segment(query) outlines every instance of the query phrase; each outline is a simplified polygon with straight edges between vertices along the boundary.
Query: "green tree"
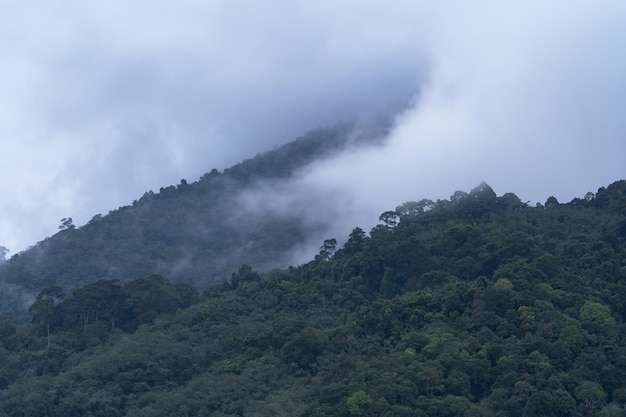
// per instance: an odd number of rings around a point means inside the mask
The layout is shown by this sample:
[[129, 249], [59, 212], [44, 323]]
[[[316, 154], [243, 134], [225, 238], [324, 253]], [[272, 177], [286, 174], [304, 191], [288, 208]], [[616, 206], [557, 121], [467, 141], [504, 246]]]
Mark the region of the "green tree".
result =
[[75, 288], [68, 294], [67, 299], [62, 303], [68, 312], [72, 313], [79, 318], [80, 327], [84, 333], [87, 333], [88, 326], [90, 322], [92, 314], [96, 314], [99, 305], [101, 301], [101, 295], [100, 290], [97, 286], [90, 285], [82, 287]]
[[397, 291], [396, 277], [394, 272], [391, 268], [385, 267], [380, 289], [381, 295], [385, 298], [391, 298], [396, 295]]
[[552, 394], [552, 398], [553, 404], [552, 408], [556, 417], [567, 417], [575, 415], [576, 407], [576, 402], [574, 398], [566, 390], [560, 389], [556, 389]]
[[98, 295], [96, 306], [97, 310], [97, 314], [107, 317], [110, 322], [111, 330], [115, 329], [118, 318], [123, 314], [123, 309], [125, 298], [123, 289], [117, 280], [99, 280], [94, 283], [89, 285]]
[[601, 385], [596, 382], [592, 381], [583, 381], [576, 387], [575, 392], [576, 398], [583, 403], [586, 408], [592, 412], [596, 409], [604, 404], [606, 399], [606, 394]]
[[545, 207], [549, 209], [550, 208], [558, 207], [559, 205], [559, 203], [555, 196], [549, 196], [545, 203]]
[[399, 214], [394, 211], [385, 211], [379, 216], [379, 220], [385, 224], [388, 228], [392, 228], [397, 226], [399, 222]]
[[539, 390], [531, 395], [526, 402], [523, 409], [523, 417], [550, 417], [555, 416], [553, 409], [553, 403], [554, 399], [550, 393], [542, 390]]
[[318, 259], [324, 260], [326, 261], [332, 258], [335, 253], [337, 244], [337, 240], [333, 238], [324, 240], [323, 244], [320, 248], [320, 253], [315, 257]]
[[599, 303], [591, 301], [585, 301], [584, 305], [580, 309], [580, 316], [581, 320], [595, 323], [601, 325], [608, 323], [614, 323], [609, 307]]
[[321, 333], [317, 330], [311, 327], [307, 326], [296, 334], [286, 343], [282, 347], [281, 352], [287, 363], [296, 363], [300, 368], [307, 369], [313, 364], [321, 353], [324, 346], [324, 341]]
[[358, 227], [353, 229], [349, 236], [348, 240], [344, 246], [344, 250], [348, 252], [348, 254], [353, 254], [363, 250], [366, 240], [366, 233], [360, 228]]
[[124, 283], [123, 288], [125, 297], [124, 302], [124, 315], [123, 326], [120, 322], [120, 327], [128, 331], [132, 331], [142, 324], [151, 322], [161, 314], [174, 312], [179, 306], [179, 297], [175, 289], [168, 280], [157, 274], [153, 274], [148, 277], [135, 279]]
[[30, 306], [29, 310], [33, 315], [33, 322], [38, 322], [43, 324], [46, 328], [47, 342], [47, 346], [50, 347], [51, 339], [51, 334], [50, 329], [52, 321], [55, 319], [56, 308], [59, 303], [65, 296], [60, 286], [50, 286], [41, 291], [38, 295], [35, 302]]
[[258, 273], [252, 270], [252, 267], [246, 264], [242, 264], [237, 271], [232, 273], [231, 278], [231, 288], [235, 289], [241, 286], [247, 285], [256, 282], [260, 281], [261, 277]]
[[71, 230], [75, 229], [76, 226], [73, 223], [73, 219], [70, 217], [65, 218], [61, 219], [59, 227], [60, 230]]
[[357, 416], [362, 415], [364, 410], [370, 405], [374, 402], [371, 396], [369, 396], [366, 392], [362, 390], [358, 390], [348, 397], [346, 401], [346, 405], [350, 414], [350, 415]]

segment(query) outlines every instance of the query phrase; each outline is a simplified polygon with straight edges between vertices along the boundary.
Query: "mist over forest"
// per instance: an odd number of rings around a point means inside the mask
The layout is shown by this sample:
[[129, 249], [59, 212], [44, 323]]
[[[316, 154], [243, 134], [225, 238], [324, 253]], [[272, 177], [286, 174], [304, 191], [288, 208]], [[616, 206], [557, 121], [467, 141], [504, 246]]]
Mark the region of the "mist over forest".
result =
[[[0, 267], [3, 315], [0, 320], [0, 414], [11, 416], [154, 416], [259, 415], [337, 417], [364, 415], [427, 417], [573, 416], [622, 415], [626, 412], [626, 345], [623, 340], [626, 290], [626, 180], [617, 181], [566, 203], [553, 196], [532, 206], [510, 191], [500, 196], [484, 181], [468, 191], [457, 190], [447, 199], [408, 201], [380, 213], [369, 233], [356, 225], [347, 236], [324, 238], [303, 263], [279, 268], [287, 255], [327, 231], [331, 195], [299, 195], [257, 206], [259, 186], [270, 199], [284, 194], [303, 167], [350, 146], [378, 147], [377, 135], [356, 135], [351, 125], [311, 131], [289, 145], [261, 154], [221, 172], [212, 170], [196, 182], [165, 187], [77, 228], [66, 220], [65, 228], [33, 248], [14, 256]], [[303, 218], [320, 209], [319, 223]]]
[[[316, 254], [321, 242], [336, 235], [341, 239], [349, 233], [340, 205], [340, 198], [330, 190], [326, 191], [301, 184], [301, 178], [312, 165], [343, 152], [355, 152], [362, 148], [381, 147], [380, 139], [388, 128], [388, 122], [373, 124], [339, 124], [333, 127], [312, 130], [292, 142], [243, 161], [221, 172], [213, 168], [194, 183], [182, 179], [180, 184], [161, 187], [158, 192], [146, 191], [140, 198], [105, 215], [97, 214], [84, 226], [76, 227], [70, 218], [63, 219], [59, 232], [29, 249], [11, 257], [0, 271], [0, 281], [4, 283], [2, 310], [17, 316], [23, 315], [39, 291], [51, 285], [58, 285], [66, 290], [101, 279], [128, 279], [157, 273], [167, 277], [175, 282], [183, 282], [201, 289], [223, 282], [242, 264], [251, 265], [255, 270], [266, 271], [306, 262]], [[367, 225], [375, 223], [376, 215]]]
[[[376, 124], [342, 124], [311, 130], [291, 142], [259, 154], [221, 171], [212, 169], [196, 181], [186, 181], [145, 192], [140, 198], [76, 227], [70, 217], [62, 219], [59, 231], [31, 248], [14, 255], [0, 265], [0, 416], [149, 416], [264, 415], [320, 417], [367, 415], [426, 417], [544, 417], [618, 415], [626, 414], [626, 346], [624, 342], [626, 282], [626, 180], [619, 180], [564, 203], [552, 195], [543, 202], [527, 203], [511, 191], [500, 195], [486, 182], [432, 200], [404, 189], [416, 199], [391, 202], [382, 189], [404, 187], [414, 181], [385, 182], [388, 177], [364, 176], [360, 193], [345, 193], [339, 174], [351, 171], [339, 163], [384, 153], [396, 124], [387, 121]], [[369, 218], [353, 215], [372, 211], [386, 207]]]
[[259, 417], [626, 417], [626, 116], [626, 4], [623, 0], [477, 1], [317, 2], [156, 1], [58, 2], [5, 4], [0, 15], [0, 169], [0, 417]]

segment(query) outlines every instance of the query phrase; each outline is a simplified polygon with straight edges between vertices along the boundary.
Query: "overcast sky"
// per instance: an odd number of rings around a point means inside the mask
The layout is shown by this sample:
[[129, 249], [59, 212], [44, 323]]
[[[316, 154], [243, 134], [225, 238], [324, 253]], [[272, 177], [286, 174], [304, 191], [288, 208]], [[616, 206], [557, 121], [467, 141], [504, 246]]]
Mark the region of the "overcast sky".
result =
[[162, 0], [21, 2], [0, 0], [0, 168], [0, 243], [15, 253], [56, 232], [61, 218], [71, 216], [78, 225], [138, 198], [146, 191], [186, 180], [194, 181], [213, 168], [221, 169], [292, 139], [310, 129], [344, 120], [398, 112], [395, 125], [385, 147], [354, 152], [312, 166], [293, 186], [335, 191], [344, 216], [357, 223], [408, 200], [444, 198], [486, 180], [498, 194], [513, 191], [524, 201], [543, 202], [551, 194], [565, 202], [626, 176], [626, 1], [494, 1], [293, 1], [183, 0], [169, 3]]

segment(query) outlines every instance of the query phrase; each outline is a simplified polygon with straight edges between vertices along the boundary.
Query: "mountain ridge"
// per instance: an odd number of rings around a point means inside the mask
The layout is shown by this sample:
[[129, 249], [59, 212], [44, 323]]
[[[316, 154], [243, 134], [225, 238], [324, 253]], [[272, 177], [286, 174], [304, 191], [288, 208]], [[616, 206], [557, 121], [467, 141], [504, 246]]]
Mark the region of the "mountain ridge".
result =
[[[269, 181], [287, 181], [294, 173], [313, 162], [327, 157], [347, 147], [373, 145], [382, 135], [384, 125], [359, 126], [345, 123], [331, 127], [315, 129], [289, 143], [245, 160], [221, 172], [213, 168], [194, 183], [183, 179], [179, 184], [160, 188], [159, 192], [148, 191], [140, 198], [105, 215], [96, 215], [82, 227], [72, 227], [71, 220], [56, 234], [12, 257], [0, 266], [0, 280], [8, 294], [23, 290], [19, 298], [28, 300], [48, 285], [58, 285], [67, 290], [100, 279], [129, 279], [156, 273], [178, 282], [186, 282], [202, 288], [224, 280], [244, 262], [262, 271], [288, 264], [290, 255], [313, 229], [324, 225], [309, 225], [297, 216], [271, 212], [255, 213], [240, 200], [240, 195], [248, 189]], [[2, 311], [8, 312], [19, 304], [7, 307], [12, 297], [2, 296]]]

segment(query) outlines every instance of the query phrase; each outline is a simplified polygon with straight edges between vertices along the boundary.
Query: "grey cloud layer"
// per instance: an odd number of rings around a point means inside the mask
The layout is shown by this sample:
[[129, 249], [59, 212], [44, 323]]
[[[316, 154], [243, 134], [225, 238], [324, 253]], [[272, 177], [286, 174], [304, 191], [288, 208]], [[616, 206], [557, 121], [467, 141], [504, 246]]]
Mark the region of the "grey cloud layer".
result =
[[626, 117], [626, 50], [621, 40], [626, 38], [626, 7], [616, 2], [585, 3], [559, 2], [534, 8], [508, 2], [483, 2], [491, 7], [483, 9], [472, 6], [438, 11], [437, 29], [424, 38], [432, 67], [430, 77], [422, 86], [420, 95], [414, 106], [399, 116], [384, 146], [353, 151], [314, 165], [295, 182], [289, 194], [293, 197], [300, 190], [314, 190], [328, 195], [324, 211], [314, 207], [311, 213], [322, 212], [335, 222], [325, 231], [343, 239], [355, 225], [367, 229], [376, 223], [380, 213], [408, 200], [447, 198], [456, 190], [468, 191], [484, 180], [500, 194], [511, 191], [529, 203], [543, 202], [552, 194], [562, 201], [568, 201], [626, 176]]
[[131, 3], [114, 1], [6, 6], [0, 21], [0, 76], [4, 81], [0, 104], [1, 163], [4, 173], [0, 243], [16, 251], [54, 232], [61, 217], [72, 216], [79, 224], [99, 213], [130, 202], [147, 190], [177, 182], [182, 177], [194, 179], [214, 167], [223, 168], [266, 149], [293, 139], [307, 129], [370, 113], [394, 111], [412, 97], [419, 79], [419, 54], [404, 54], [413, 40], [405, 34], [387, 30], [397, 10], [387, 17], [375, 12], [380, 6], [363, 7], [348, 1], [311, 6], [308, 2], [183, 2], [141, 1]]
[[0, 243], [16, 251], [54, 232], [61, 217], [73, 216], [79, 224], [139, 197], [144, 191], [177, 182], [181, 178], [194, 179], [214, 167], [222, 168], [297, 136], [308, 129], [345, 119], [397, 110], [415, 98], [414, 106], [400, 114], [387, 146], [351, 153], [312, 167], [293, 187], [308, 186], [345, 196], [336, 218], [349, 229], [408, 199], [448, 197], [455, 189], [468, 189], [484, 179], [500, 193], [513, 190], [524, 200], [543, 201], [550, 193], [566, 200], [623, 177], [626, 54], [623, 45], [626, 10], [623, 1], [500, 2], [485, 0], [466, 5], [451, 1], [364, 2], [347, 0], [320, 2], [183, 1], [174, 3], [140, 0], [131, 4], [114, 1], [27, 5], [4, 4], [0, 24], [0, 78], [4, 80], [0, 97], [0, 164], [3, 168]]

